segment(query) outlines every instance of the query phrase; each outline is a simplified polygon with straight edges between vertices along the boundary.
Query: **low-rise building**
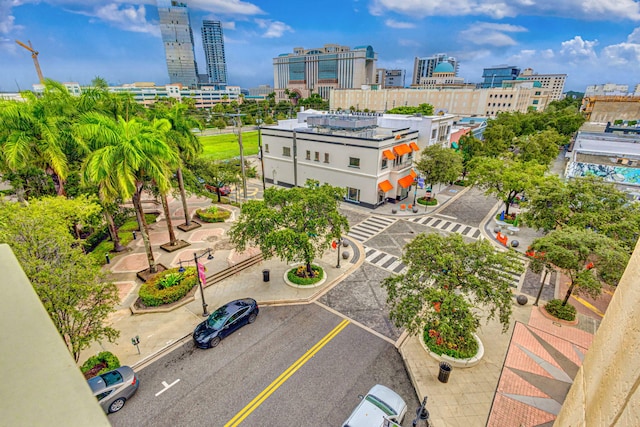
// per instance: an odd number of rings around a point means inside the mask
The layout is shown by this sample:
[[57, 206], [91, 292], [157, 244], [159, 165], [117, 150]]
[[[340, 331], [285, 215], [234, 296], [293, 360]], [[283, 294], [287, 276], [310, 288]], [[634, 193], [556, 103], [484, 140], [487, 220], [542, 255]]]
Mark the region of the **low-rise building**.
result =
[[297, 119], [283, 120], [276, 125], [262, 128], [262, 156], [265, 180], [271, 183], [288, 187], [304, 185], [310, 179], [347, 189], [346, 201], [372, 208], [387, 202], [400, 201], [408, 197], [417, 174], [412, 168], [422, 149], [431, 144], [441, 144], [448, 147], [454, 116], [450, 115], [424, 117], [416, 116], [372, 114], [339, 114], [323, 112], [309, 111], [299, 113]]
[[581, 110], [584, 114], [587, 121], [598, 123], [616, 122], [618, 120], [628, 121], [631, 120], [640, 120], [640, 95], [637, 96], [628, 94], [624, 95], [609, 96], [607, 95], [585, 95], [582, 102]]
[[421, 89], [414, 88], [377, 90], [366, 86], [362, 89], [340, 89], [331, 91], [330, 110], [366, 110], [378, 112], [384, 112], [399, 106], [417, 106], [424, 103], [433, 105], [435, 111], [463, 116], [473, 116], [494, 117], [501, 112], [519, 112], [526, 113], [530, 108], [542, 112], [551, 100], [551, 90], [543, 88], [535, 82], [514, 80], [509, 82], [510, 87], [499, 87], [483, 89], [465, 87], [461, 88]]
[[542, 74], [536, 73], [530, 68], [526, 68], [519, 74], [518, 79], [540, 82], [542, 88], [551, 89], [551, 100], [558, 100], [562, 99], [564, 91], [564, 87], [567, 76], [567, 74]]
[[578, 134], [567, 155], [568, 160], [565, 172], [565, 176], [569, 178], [588, 176], [597, 176], [614, 183], [620, 188], [635, 198], [640, 198], [640, 135], [625, 135], [610, 133], [582, 132]]

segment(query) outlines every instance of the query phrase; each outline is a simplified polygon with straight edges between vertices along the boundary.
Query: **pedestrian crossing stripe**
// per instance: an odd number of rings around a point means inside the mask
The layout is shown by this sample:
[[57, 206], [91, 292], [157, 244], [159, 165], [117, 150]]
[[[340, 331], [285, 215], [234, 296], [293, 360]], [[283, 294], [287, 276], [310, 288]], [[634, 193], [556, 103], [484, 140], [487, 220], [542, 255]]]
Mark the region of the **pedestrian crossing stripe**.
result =
[[396, 274], [402, 274], [406, 268], [405, 264], [398, 257], [379, 250], [374, 248], [365, 248], [365, 260], [371, 264]]
[[373, 216], [351, 228], [347, 235], [361, 242], [364, 242], [379, 234], [386, 229], [395, 223], [398, 219], [374, 216]]
[[470, 238], [477, 239], [481, 238], [481, 233], [479, 228], [455, 222], [448, 219], [439, 218], [432, 216], [427, 216], [423, 217], [418, 217], [411, 219], [412, 222], [438, 229], [444, 231], [456, 233]]

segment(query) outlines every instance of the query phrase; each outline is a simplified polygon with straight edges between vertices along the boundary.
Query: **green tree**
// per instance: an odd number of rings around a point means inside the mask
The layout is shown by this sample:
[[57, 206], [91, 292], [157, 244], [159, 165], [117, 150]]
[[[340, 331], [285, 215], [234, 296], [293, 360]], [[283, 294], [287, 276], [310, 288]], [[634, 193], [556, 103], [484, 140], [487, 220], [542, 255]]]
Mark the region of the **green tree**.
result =
[[601, 283], [616, 286], [629, 260], [628, 252], [613, 239], [588, 229], [581, 229], [570, 227], [555, 230], [533, 242], [530, 249], [542, 256], [546, 263], [568, 276], [570, 280], [570, 284], [562, 304], [566, 305], [573, 292], [590, 295], [595, 298], [601, 294]]
[[472, 159], [477, 156], [481, 155], [482, 151], [483, 144], [479, 139], [475, 138], [472, 133], [468, 133], [459, 138], [458, 144], [458, 151], [462, 156], [462, 167], [463, 165], [462, 173], [463, 179], [467, 174], [469, 165]]
[[9, 202], [0, 202], [0, 241], [10, 245], [48, 313], [77, 363], [81, 351], [95, 341], [107, 340], [113, 343], [120, 333], [107, 325], [107, 318], [119, 301], [117, 287], [107, 281], [99, 266], [94, 263], [93, 258], [86, 256], [70, 232], [73, 227], [76, 216], [100, 210], [100, 206], [89, 201], [72, 201], [62, 198], [47, 198], [32, 201], [27, 205]]
[[484, 157], [476, 157], [472, 162], [469, 176], [469, 180], [475, 185], [484, 190], [486, 195], [494, 195], [505, 203], [505, 213], [508, 214], [510, 205], [515, 201], [516, 197], [536, 187], [543, 181], [545, 172], [548, 167], [532, 162], [523, 162], [510, 159], [503, 159]]
[[[386, 113], [391, 114], [411, 114], [409, 115], [417, 114], [421, 114], [425, 116], [431, 116], [434, 114], [434, 110], [433, 106], [429, 104], [424, 103], [417, 106], [401, 106], [393, 108], [390, 110], [386, 111]], [[353, 109], [353, 107], [350, 108]]]
[[640, 206], [630, 202], [624, 193], [616, 189], [615, 184], [605, 181], [601, 178], [595, 177], [574, 178], [565, 182], [554, 176], [545, 179], [541, 184], [527, 192], [528, 199], [524, 204], [524, 210], [522, 217], [528, 225], [546, 232], [567, 227], [588, 228], [605, 235], [616, 240], [626, 248], [627, 252], [631, 253], [640, 234]]
[[487, 127], [483, 133], [483, 156], [490, 157], [503, 157], [506, 152], [513, 146], [514, 138], [517, 136], [511, 128], [493, 121], [489, 121]]
[[549, 129], [533, 134], [519, 137], [515, 139], [515, 144], [517, 148], [517, 159], [524, 162], [534, 161], [542, 165], [549, 165], [558, 155], [560, 146], [568, 142], [568, 138], [559, 134], [555, 129]]
[[326, 185], [319, 186], [317, 182], [308, 181], [306, 187], [296, 187], [289, 189], [281, 189], [274, 187], [267, 188], [264, 193], [264, 200], [250, 200], [243, 204], [240, 217], [229, 232], [230, 240], [240, 252], [250, 245], [260, 247], [264, 257], [269, 258], [275, 255], [288, 262], [305, 262], [309, 276], [313, 278], [312, 262], [318, 254], [322, 254], [330, 245], [333, 240], [339, 238], [349, 230], [347, 218], [339, 213], [339, 203], [346, 193], [343, 189]]
[[497, 318], [503, 326], [503, 331], [507, 330], [512, 309], [512, 295], [509, 276], [505, 271], [521, 273], [524, 269], [515, 252], [510, 250], [503, 252], [496, 251], [488, 241], [481, 240], [466, 244], [460, 235], [454, 233], [448, 236], [433, 233], [419, 235], [405, 246], [402, 262], [407, 266], [406, 273], [388, 277], [382, 282], [388, 294], [387, 301], [390, 307], [390, 317], [398, 327], [405, 327], [411, 335], [434, 329], [443, 340], [443, 346], [465, 353], [475, 348], [475, 342], [471, 334], [476, 331], [480, 323], [479, 309], [487, 310], [487, 319]]
[[462, 155], [451, 149], [435, 144], [426, 147], [421, 154], [419, 160], [415, 165], [416, 169], [422, 174], [425, 180], [430, 186], [441, 183], [455, 181], [459, 177], [462, 172]]
[[3, 164], [8, 169], [14, 172], [31, 166], [38, 168], [46, 172], [51, 178], [59, 195], [64, 195], [64, 183], [69, 172], [69, 151], [75, 149], [82, 150], [75, 147], [69, 131], [71, 121], [76, 112], [76, 101], [61, 84], [47, 78], [44, 85], [45, 89], [41, 97], [36, 97], [32, 92], [24, 92], [23, 96], [27, 98], [24, 102], [12, 101], [0, 103], [0, 120], [3, 129], [0, 133], [0, 140]]
[[117, 122], [99, 113], [88, 113], [81, 118], [80, 127], [83, 136], [94, 141], [95, 149], [89, 156], [84, 166], [84, 178], [87, 182], [99, 185], [100, 191], [105, 200], [111, 201], [118, 197], [125, 199], [132, 198], [141, 234], [142, 235], [151, 273], [157, 272], [157, 268], [149, 240], [148, 229], [144, 216], [141, 199], [145, 185], [153, 183], [160, 193], [166, 193], [170, 187], [171, 170], [179, 162], [175, 150], [160, 136], [159, 129], [170, 126], [169, 122], [163, 119], [157, 120], [151, 125], [135, 119], [127, 120], [119, 118]]

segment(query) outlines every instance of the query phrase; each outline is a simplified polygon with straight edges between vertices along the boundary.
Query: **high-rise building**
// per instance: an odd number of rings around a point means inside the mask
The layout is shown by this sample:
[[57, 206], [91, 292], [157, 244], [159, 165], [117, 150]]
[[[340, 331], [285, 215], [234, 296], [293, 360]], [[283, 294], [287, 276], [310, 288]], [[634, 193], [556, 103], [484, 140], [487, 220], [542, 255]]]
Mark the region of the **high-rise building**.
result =
[[429, 57], [424, 57], [422, 58], [416, 57], [414, 61], [414, 67], [412, 81], [412, 85], [420, 85], [424, 84], [424, 79], [433, 77], [433, 73], [437, 65], [443, 62], [451, 64], [454, 70], [455, 75], [457, 76], [459, 68], [459, 64], [456, 58], [448, 56], [446, 53], [439, 53]]
[[188, 87], [195, 87], [199, 84], [197, 66], [195, 59], [193, 36], [186, 3], [173, 0], [157, 0], [161, 34], [164, 45], [169, 78], [172, 84], [179, 83]]
[[375, 84], [379, 85], [380, 88], [401, 88], [405, 87], [405, 83], [406, 71], [402, 69], [396, 69], [392, 70], [379, 68], [376, 71], [376, 75]]
[[516, 80], [520, 73], [520, 69], [514, 66], [504, 65], [498, 65], [488, 68], [484, 68], [482, 77], [484, 81], [480, 84], [482, 88], [486, 88], [501, 87], [503, 81], [508, 80]]
[[207, 67], [207, 71], [209, 83], [223, 88], [227, 83], [227, 71], [225, 55], [223, 33], [222, 26], [220, 21], [204, 20], [202, 28], [202, 38]]
[[565, 74], [544, 74], [534, 73], [533, 69], [529, 68], [526, 68], [519, 74], [518, 79], [534, 81], [538, 81], [543, 88], [552, 89], [552, 100], [561, 100], [564, 92], [564, 86], [567, 75]]
[[375, 83], [375, 75], [377, 56], [371, 46], [358, 46], [352, 49], [346, 46], [328, 44], [321, 48], [304, 49], [300, 47], [294, 48], [293, 53], [282, 54], [273, 59], [274, 71], [274, 88], [278, 100], [285, 100], [289, 98], [289, 94], [285, 93], [287, 89], [300, 97], [309, 97], [311, 93], [316, 93], [325, 99], [329, 99], [330, 90], [337, 89], [359, 88], [363, 85], [369, 85]]

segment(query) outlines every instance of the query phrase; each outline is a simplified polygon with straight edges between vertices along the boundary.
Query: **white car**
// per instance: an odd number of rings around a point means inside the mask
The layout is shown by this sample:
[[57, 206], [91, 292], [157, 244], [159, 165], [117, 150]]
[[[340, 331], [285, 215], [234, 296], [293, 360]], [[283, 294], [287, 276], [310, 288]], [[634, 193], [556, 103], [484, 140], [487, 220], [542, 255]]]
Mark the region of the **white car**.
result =
[[342, 425], [342, 427], [380, 427], [394, 424], [384, 421], [391, 421], [399, 425], [402, 421], [407, 411], [407, 406], [405, 401], [396, 393], [387, 387], [378, 384], [372, 387], [369, 391], [366, 396], [359, 396], [362, 400], [349, 417]]

